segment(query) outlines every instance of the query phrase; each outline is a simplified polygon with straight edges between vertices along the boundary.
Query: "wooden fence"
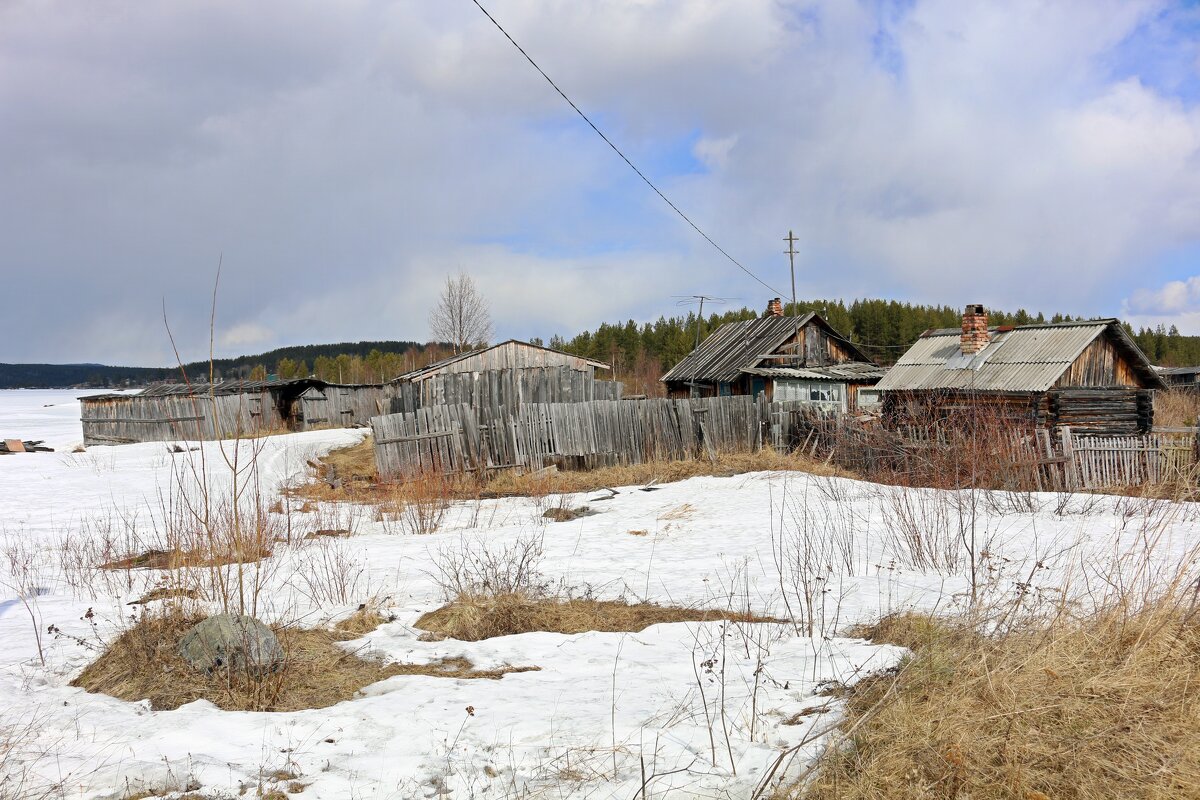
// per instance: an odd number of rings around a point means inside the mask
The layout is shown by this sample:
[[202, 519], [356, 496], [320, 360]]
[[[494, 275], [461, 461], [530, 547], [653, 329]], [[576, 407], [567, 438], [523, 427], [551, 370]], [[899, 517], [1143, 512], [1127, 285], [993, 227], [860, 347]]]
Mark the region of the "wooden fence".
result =
[[259, 435], [285, 428], [285, 423], [268, 392], [259, 392], [212, 396], [206, 395], [184, 396], [109, 396], [85, 398], [81, 405], [81, 419], [85, 445], [184, 440], [207, 440]]
[[551, 465], [578, 469], [715, 455], [719, 452], [752, 452], [769, 439], [772, 405], [746, 396], [693, 399], [598, 400], [567, 403], [525, 403], [514, 408], [473, 408], [465, 403], [423, 407], [414, 412], [372, 418], [376, 462], [381, 478], [395, 479], [423, 472], [443, 473], [476, 472], [508, 468], [538, 469]]
[[1153, 433], [1140, 436], [1126, 436], [1106, 437], [1073, 435], [1069, 427], [1060, 428], [1060, 443], [1065, 483], [1071, 487], [1092, 489], [1150, 484], [1168, 484], [1195, 480], [1198, 460], [1198, 434], [1194, 432], [1172, 433]]

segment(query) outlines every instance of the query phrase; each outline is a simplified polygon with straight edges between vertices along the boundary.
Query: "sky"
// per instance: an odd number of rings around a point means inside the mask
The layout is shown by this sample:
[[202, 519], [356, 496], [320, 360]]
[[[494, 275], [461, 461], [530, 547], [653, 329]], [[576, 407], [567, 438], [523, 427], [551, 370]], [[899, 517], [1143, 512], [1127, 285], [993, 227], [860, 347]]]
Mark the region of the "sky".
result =
[[0, 0], [0, 360], [162, 365], [174, 362], [163, 311], [185, 360], [207, 355], [214, 276], [221, 263], [213, 332], [217, 356], [257, 353], [281, 345], [384, 339], [428, 340], [428, 313], [447, 274], [470, 273], [489, 299], [498, 338], [570, 335], [605, 321], [647, 321], [679, 312], [678, 296], [704, 293], [756, 308], [791, 289], [783, 237], [796, 233], [799, 297], [866, 297], [1126, 318], [1136, 326], [1166, 324], [1200, 335], [1200, 4], [1123, 0], [976, 2], [947, 0], [480, 0], [555, 81], [693, 221], [776, 293], [742, 273], [684, 223], [603, 143], [469, 0], [191, 2]]

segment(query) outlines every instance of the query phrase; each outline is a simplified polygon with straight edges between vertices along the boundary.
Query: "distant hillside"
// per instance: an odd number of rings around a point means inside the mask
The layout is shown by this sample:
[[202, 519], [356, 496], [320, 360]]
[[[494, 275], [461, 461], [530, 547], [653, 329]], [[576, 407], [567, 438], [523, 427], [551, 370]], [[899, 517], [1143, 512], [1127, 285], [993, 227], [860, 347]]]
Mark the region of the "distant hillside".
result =
[[[113, 366], [94, 364], [0, 364], [0, 388], [114, 388], [143, 385], [155, 381], [179, 379], [179, 367], [154, 368]], [[365, 359], [372, 353], [414, 356], [416, 361], [426, 352], [426, 345], [408, 341], [364, 341], [316, 345], [303, 345], [279, 348], [262, 354], [215, 360], [212, 367], [219, 378], [248, 378], [256, 366], [263, 365], [314, 363], [319, 359], [336, 359], [340, 354]], [[210, 365], [206, 361], [187, 364], [184, 368], [191, 379], [207, 379]]]

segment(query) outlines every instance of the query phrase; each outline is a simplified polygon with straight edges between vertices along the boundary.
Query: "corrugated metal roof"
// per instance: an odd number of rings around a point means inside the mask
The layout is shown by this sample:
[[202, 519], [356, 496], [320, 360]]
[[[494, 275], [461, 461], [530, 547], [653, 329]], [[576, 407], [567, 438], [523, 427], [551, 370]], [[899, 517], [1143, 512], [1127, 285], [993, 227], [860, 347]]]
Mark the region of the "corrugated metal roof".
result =
[[1098, 320], [1087, 322], [1025, 326], [1009, 329], [993, 329], [989, 346], [973, 356], [962, 355], [960, 348], [961, 331], [957, 329], [941, 329], [927, 332], [902, 356], [877, 385], [880, 390], [919, 390], [948, 389], [1011, 392], [1045, 391], [1051, 388], [1091, 342], [1108, 330], [1112, 331], [1120, 344], [1131, 354], [1137, 368], [1144, 373], [1152, 384], [1162, 383], [1144, 356], [1128, 338], [1116, 320]]
[[732, 382], [736, 380], [742, 369], [756, 365], [764, 353], [772, 353], [800, 328], [817, 315], [811, 312], [800, 317], [780, 317], [770, 316], [724, 324], [707, 336], [699, 346], [662, 377], [663, 382], [680, 381]]
[[808, 367], [804, 368], [784, 367], [745, 368], [740, 372], [765, 377], [846, 382], [874, 382], [883, 376], [888, 370], [876, 365], [863, 362], [846, 362], [841, 364], [819, 367]]

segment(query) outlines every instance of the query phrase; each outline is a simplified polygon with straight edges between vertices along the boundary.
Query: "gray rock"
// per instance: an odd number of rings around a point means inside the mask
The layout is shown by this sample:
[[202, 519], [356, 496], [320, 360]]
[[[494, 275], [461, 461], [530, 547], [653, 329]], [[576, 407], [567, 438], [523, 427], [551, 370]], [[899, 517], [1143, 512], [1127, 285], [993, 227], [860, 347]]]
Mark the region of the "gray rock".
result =
[[231, 670], [235, 673], [259, 678], [280, 668], [284, 659], [284, 653], [274, 632], [264, 624], [253, 617], [226, 613], [210, 617], [197, 624], [182, 637], [178, 646], [179, 655], [195, 668], [209, 672]]

